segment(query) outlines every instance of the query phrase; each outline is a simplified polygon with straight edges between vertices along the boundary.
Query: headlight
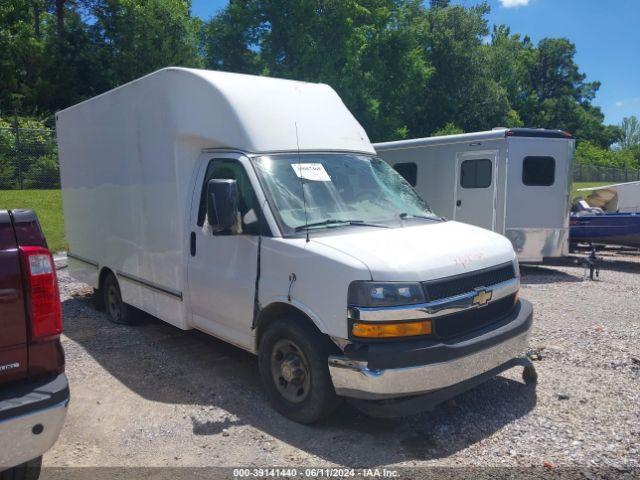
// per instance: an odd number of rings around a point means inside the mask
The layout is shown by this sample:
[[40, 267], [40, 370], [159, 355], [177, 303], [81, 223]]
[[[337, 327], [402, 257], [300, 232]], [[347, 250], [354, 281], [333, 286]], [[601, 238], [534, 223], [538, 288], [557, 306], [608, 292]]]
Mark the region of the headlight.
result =
[[517, 256], [513, 259], [513, 264], [514, 270], [516, 277], [520, 278], [519, 262]]
[[354, 281], [349, 285], [348, 296], [348, 302], [350, 306], [373, 307], [386, 307], [408, 305], [423, 303], [426, 301], [421, 285], [419, 283], [407, 282], [384, 282]]

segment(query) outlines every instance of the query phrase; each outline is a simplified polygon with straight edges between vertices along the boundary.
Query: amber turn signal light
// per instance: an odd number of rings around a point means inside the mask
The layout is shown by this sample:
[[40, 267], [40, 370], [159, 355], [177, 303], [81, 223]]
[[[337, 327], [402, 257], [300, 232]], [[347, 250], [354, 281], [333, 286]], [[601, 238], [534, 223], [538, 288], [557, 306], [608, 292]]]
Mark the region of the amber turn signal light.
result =
[[352, 333], [355, 337], [366, 338], [388, 338], [414, 336], [427, 335], [432, 333], [432, 325], [430, 320], [419, 321], [396, 323], [366, 323], [368, 324], [354, 322], [352, 326]]

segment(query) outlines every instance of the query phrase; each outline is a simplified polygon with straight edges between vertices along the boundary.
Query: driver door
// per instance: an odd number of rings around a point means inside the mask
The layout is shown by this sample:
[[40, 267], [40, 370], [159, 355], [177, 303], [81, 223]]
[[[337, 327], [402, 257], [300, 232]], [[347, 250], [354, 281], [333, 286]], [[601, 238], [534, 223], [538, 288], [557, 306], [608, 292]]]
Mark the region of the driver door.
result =
[[[258, 213], [255, 195], [244, 165], [237, 158], [214, 158], [209, 161], [197, 180], [196, 195], [192, 207], [190, 229], [188, 271], [189, 298], [193, 325], [199, 329], [246, 349], [251, 349], [255, 285], [257, 270], [258, 236], [264, 223], [257, 220], [263, 216]], [[213, 233], [209, 227], [206, 216], [206, 186], [210, 179], [233, 179], [237, 182], [239, 212], [241, 217], [240, 232]]]

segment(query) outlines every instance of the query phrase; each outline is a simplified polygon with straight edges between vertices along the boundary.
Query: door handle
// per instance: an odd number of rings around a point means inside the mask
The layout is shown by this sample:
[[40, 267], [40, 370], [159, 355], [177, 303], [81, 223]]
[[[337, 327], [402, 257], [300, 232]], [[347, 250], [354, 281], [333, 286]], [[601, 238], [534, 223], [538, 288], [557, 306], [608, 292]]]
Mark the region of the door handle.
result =
[[457, 200], [456, 202], [456, 206], [458, 207], [461, 206], [461, 200]]
[[195, 232], [192, 231], [190, 235], [190, 253], [193, 258], [196, 254], [196, 236]]

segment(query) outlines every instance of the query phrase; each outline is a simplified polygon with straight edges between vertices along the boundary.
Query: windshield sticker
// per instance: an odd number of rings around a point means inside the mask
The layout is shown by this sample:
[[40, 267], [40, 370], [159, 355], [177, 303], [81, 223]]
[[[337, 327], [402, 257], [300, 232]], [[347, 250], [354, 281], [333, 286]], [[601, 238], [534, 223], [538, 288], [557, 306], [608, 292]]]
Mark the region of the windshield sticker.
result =
[[296, 164], [291, 164], [291, 166], [298, 177], [302, 179], [312, 181], [327, 182], [331, 182], [331, 178], [326, 171], [324, 167], [321, 163], [294, 163]]

